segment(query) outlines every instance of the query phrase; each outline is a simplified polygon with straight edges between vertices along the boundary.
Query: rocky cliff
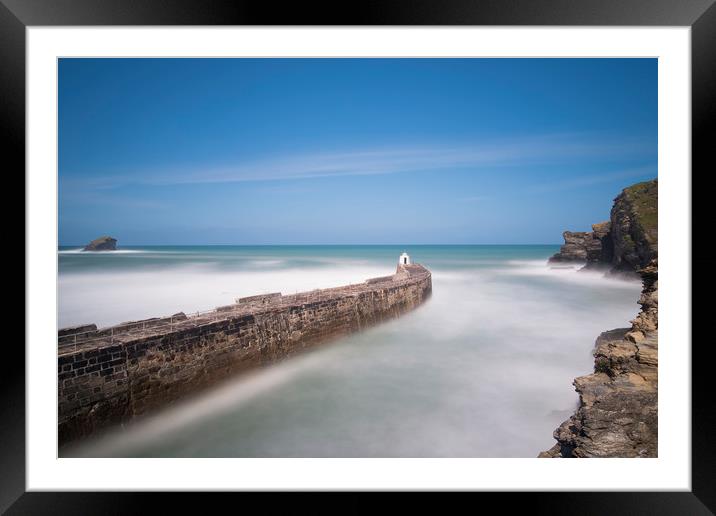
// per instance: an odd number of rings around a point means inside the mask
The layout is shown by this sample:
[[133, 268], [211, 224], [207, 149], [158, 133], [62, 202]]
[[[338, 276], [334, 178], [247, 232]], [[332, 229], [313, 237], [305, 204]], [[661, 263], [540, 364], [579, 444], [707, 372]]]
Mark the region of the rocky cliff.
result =
[[570, 244], [565, 235], [565, 245], [549, 262], [572, 261], [571, 256], [582, 256], [587, 268], [607, 267], [610, 274], [621, 273], [640, 274], [643, 287], [639, 302], [641, 310], [629, 328], [606, 331], [597, 338], [594, 350], [594, 373], [576, 378], [573, 382], [580, 397], [577, 412], [556, 429], [553, 435], [557, 442], [550, 450], [540, 453], [539, 457], [656, 457], [658, 452], [658, 230], [658, 191], [657, 179], [628, 187], [615, 199], [609, 222], [594, 225], [592, 233], [584, 233], [578, 241], [572, 240], [572, 245], [581, 246], [580, 250], [565, 247]]
[[613, 246], [611, 240], [610, 221], [604, 222], [592, 225], [593, 232], [578, 232], [564, 231], [563, 236], [565, 243], [556, 254], [549, 259], [549, 263], [570, 262], [577, 262], [586, 263], [587, 265], [599, 263], [607, 263], [611, 262]]
[[540, 457], [657, 457], [658, 416], [657, 411], [658, 387], [658, 262], [655, 258], [645, 268], [640, 270], [643, 280], [643, 290], [639, 302], [642, 308], [631, 327], [604, 332], [597, 338], [594, 352], [595, 362], [594, 373], [576, 378], [574, 384], [580, 396], [579, 406], [575, 414], [557, 428], [553, 434], [557, 442], [550, 450], [540, 453]]
[[102, 236], [92, 241], [86, 246], [84, 247], [83, 251], [109, 251], [116, 250], [116, 246], [117, 240], [111, 237], [107, 236]]
[[620, 195], [615, 199], [610, 218], [611, 224], [611, 237], [614, 247], [611, 263], [613, 271], [632, 271], [643, 268], [653, 259], [657, 257], [658, 229], [657, 223], [658, 217], [658, 184], [656, 179], [648, 182], [639, 183], [624, 189]]
[[560, 251], [550, 258], [549, 262], [553, 264], [568, 262], [585, 263], [585, 269], [609, 269], [611, 273], [623, 273], [632, 274], [639, 269], [645, 267], [652, 259], [657, 257], [658, 181], [655, 179], [650, 181], [639, 183], [626, 188], [615, 198], [609, 221], [593, 224], [591, 232], [575, 232], [565, 231], [563, 235], [565, 242]]

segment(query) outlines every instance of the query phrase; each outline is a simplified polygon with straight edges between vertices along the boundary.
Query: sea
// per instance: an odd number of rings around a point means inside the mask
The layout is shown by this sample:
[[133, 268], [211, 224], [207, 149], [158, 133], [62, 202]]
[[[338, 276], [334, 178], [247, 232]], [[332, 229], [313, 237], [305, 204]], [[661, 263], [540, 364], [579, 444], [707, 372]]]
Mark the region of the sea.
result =
[[60, 449], [61, 456], [102, 457], [533, 457], [555, 444], [551, 432], [573, 413], [579, 400], [572, 384], [575, 377], [592, 372], [594, 339], [603, 331], [628, 325], [638, 312], [639, 281], [603, 277], [602, 273], [578, 271], [576, 267], [551, 268], [546, 260], [559, 249], [556, 245], [477, 245], [473, 246], [383, 245], [371, 246], [128, 246], [112, 252], [83, 252], [79, 247], [61, 247], [58, 252], [58, 324], [60, 328], [89, 322], [101, 326], [182, 312], [188, 314], [231, 303], [238, 297], [273, 292], [292, 293], [353, 283], [393, 273], [402, 252], [432, 271], [433, 293], [427, 302], [410, 313], [255, 372], [244, 374], [137, 420]]

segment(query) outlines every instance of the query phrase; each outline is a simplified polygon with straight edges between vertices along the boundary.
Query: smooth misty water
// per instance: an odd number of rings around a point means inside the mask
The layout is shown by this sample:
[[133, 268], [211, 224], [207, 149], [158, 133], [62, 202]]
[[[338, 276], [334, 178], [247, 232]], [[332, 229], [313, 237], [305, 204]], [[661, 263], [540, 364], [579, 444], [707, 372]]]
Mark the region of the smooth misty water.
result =
[[358, 282], [391, 273], [403, 249], [433, 272], [433, 294], [427, 303], [408, 315], [257, 372], [242, 377], [130, 425], [63, 451], [63, 455], [91, 456], [274, 457], [531, 457], [553, 445], [552, 432], [573, 410], [578, 400], [571, 384], [574, 377], [591, 371], [593, 342], [601, 331], [626, 325], [638, 312], [639, 282], [604, 278], [572, 269], [549, 269], [545, 262], [558, 246], [409, 246], [221, 247], [131, 247], [115, 253], [82, 253], [68, 248], [59, 252], [59, 326], [90, 322], [106, 325], [133, 319], [207, 309], [232, 302], [235, 297], [275, 291], [286, 293]]

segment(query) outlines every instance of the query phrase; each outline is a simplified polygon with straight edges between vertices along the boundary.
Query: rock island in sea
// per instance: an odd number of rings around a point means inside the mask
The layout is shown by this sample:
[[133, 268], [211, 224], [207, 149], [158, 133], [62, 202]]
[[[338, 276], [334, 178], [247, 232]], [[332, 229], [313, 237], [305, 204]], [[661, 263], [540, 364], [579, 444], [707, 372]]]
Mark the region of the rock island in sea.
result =
[[117, 240], [109, 236], [102, 236], [92, 241], [84, 247], [83, 251], [111, 251], [116, 250], [116, 246]]
[[608, 274], [641, 275], [643, 287], [639, 302], [641, 309], [630, 327], [606, 331], [597, 338], [594, 353], [594, 373], [574, 379], [574, 384], [580, 396], [579, 405], [575, 413], [555, 430], [554, 437], [558, 442], [552, 448], [539, 454], [540, 457], [656, 457], [658, 449], [658, 232], [658, 184], [656, 179], [627, 187], [615, 198], [609, 221], [593, 225], [593, 232], [564, 232], [565, 244], [549, 263], [578, 262], [585, 263], [584, 269], [605, 268]]

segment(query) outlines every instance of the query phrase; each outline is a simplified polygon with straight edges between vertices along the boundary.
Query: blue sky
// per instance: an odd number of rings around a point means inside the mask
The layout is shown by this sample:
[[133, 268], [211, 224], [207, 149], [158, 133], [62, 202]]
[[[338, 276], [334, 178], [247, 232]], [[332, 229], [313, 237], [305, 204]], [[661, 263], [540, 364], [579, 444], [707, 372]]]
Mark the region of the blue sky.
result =
[[59, 244], [77, 246], [106, 233], [116, 237], [120, 245], [181, 244], [513, 244], [560, 243], [563, 229], [588, 230], [591, 223], [607, 220], [613, 199], [625, 186], [657, 176], [657, 59], [61, 59], [59, 63]]

